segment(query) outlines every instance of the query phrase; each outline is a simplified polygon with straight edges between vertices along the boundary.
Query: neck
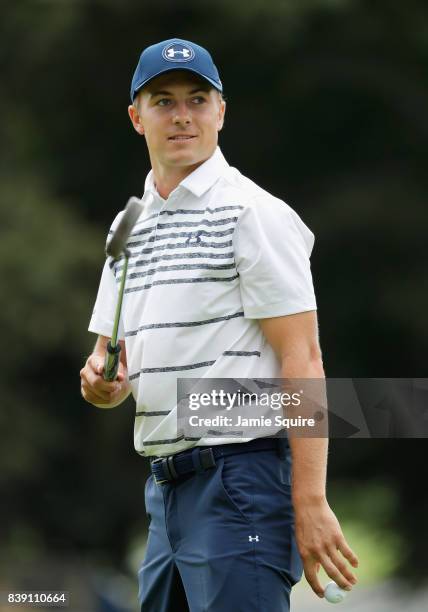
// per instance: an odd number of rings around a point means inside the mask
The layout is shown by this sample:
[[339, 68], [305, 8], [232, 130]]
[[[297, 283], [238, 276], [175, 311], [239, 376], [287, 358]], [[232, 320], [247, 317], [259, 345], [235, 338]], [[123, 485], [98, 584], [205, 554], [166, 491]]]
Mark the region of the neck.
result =
[[154, 180], [158, 193], [163, 199], [167, 199], [172, 191], [190, 174], [205, 161], [205, 160], [190, 166], [178, 167], [168, 167], [152, 165]]
[[151, 158], [151, 163], [155, 185], [159, 194], [163, 199], [167, 199], [172, 191], [189, 175], [212, 156], [214, 152], [214, 150], [208, 157], [194, 164], [183, 166], [166, 166]]

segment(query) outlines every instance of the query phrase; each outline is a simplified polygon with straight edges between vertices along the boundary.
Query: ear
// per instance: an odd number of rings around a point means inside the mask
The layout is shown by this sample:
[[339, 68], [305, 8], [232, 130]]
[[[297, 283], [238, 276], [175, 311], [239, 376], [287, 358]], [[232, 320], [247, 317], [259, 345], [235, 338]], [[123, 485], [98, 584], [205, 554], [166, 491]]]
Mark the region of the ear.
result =
[[218, 115], [217, 126], [217, 131], [221, 131], [222, 128], [224, 124], [224, 119], [226, 107], [226, 102], [222, 99], [220, 102]]
[[133, 105], [129, 105], [128, 109], [128, 113], [131, 121], [135, 130], [136, 130], [138, 134], [143, 135], [144, 135], [144, 129], [140, 115], [137, 108]]

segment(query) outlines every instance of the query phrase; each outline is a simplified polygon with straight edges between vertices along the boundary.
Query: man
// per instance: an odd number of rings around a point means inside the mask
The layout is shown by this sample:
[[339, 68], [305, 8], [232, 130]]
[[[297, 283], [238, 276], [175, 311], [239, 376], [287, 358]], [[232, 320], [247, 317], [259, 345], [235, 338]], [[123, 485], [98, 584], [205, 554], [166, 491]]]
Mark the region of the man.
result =
[[154, 612], [186, 610], [277, 612], [289, 610], [290, 588], [301, 578], [302, 570], [317, 596], [324, 597], [317, 574], [320, 564], [338, 585], [349, 590], [356, 580], [347, 563], [357, 567], [357, 558], [346, 543], [337, 520], [326, 500], [327, 439], [296, 437], [288, 441], [265, 437], [250, 440], [207, 438], [192, 440], [177, 432], [177, 377], [232, 378], [320, 378], [324, 376], [318, 339], [315, 301], [309, 263], [314, 237], [293, 210], [229, 166], [218, 147], [218, 133], [223, 126], [226, 105], [218, 72], [208, 51], [191, 42], [173, 38], [146, 48], [141, 56], [132, 81], [129, 114], [135, 131], [146, 138], [152, 169], [147, 178], [143, 198], [144, 210], [127, 243], [131, 254], [120, 329], [122, 356], [117, 380], [108, 384], [102, 377], [105, 350], [112, 327], [121, 263], [106, 262], [89, 330], [98, 334], [97, 344], [81, 372], [83, 398], [97, 406], [108, 409], [121, 403], [131, 390], [136, 401], [135, 449], [151, 459], [152, 473], [145, 487], [145, 502], [150, 524], [146, 555], [139, 574], [141, 611]]

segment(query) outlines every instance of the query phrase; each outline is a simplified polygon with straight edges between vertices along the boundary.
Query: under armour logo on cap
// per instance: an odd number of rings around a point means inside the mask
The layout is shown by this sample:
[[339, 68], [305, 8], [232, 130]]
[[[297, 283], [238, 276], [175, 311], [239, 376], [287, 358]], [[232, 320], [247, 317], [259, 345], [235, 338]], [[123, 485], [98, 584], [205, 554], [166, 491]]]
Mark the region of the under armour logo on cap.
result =
[[191, 60], [195, 58], [195, 53], [193, 49], [190, 45], [185, 45], [181, 43], [174, 43], [165, 47], [162, 52], [164, 59], [175, 62], [186, 62]]
[[132, 79], [130, 95], [132, 103], [140, 90], [153, 79], [164, 73], [174, 71], [186, 71], [198, 75], [209, 83], [221, 93], [223, 89], [222, 84], [216, 67], [209, 52], [198, 44], [182, 39], [174, 38], [159, 42], [146, 48], [142, 53]]

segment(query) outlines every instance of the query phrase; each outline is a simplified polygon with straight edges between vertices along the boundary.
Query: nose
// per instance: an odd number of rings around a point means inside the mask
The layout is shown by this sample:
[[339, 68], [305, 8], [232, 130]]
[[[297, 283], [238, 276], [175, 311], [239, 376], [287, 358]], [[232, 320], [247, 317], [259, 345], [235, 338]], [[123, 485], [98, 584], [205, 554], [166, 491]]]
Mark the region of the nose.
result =
[[184, 101], [183, 103], [177, 104], [175, 111], [176, 111], [173, 118], [173, 123], [176, 125], [189, 125], [191, 122], [191, 118], [188, 106]]

